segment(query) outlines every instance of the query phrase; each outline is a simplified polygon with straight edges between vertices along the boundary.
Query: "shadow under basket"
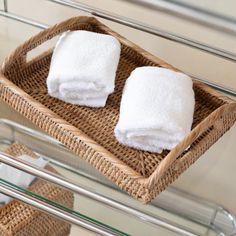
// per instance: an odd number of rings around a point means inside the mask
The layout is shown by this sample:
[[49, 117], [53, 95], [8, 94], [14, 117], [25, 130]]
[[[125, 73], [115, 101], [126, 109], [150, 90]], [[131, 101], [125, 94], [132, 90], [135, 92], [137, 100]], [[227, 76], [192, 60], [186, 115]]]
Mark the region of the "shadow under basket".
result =
[[[88, 162], [123, 190], [135, 198], [145, 203], [151, 201], [193, 163], [233, 125], [236, 119], [236, 102], [218, 93], [201, 82], [193, 81], [196, 102], [194, 116], [194, 120], [191, 133], [171, 151], [165, 151], [161, 154], [152, 153], [138, 150], [124, 146], [118, 143], [114, 135], [114, 128], [118, 120], [120, 103], [124, 83], [130, 74], [136, 67], [145, 66], [157, 66], [177, 70], [177, 69], [147, 52], [110, 29], [92, 17], [75, 17], [44, 30], [21, 45], [4, 61], [1, 71], [0, 86], [0, 97], [11, 106], [47, 133], [58, 140], [84, 160]], [[26, 58], [29, 51], [67, 30], [85, 30], [113, 35], [122, 43], [122, 50], [116, 78], [115, 92], [109, 96], [106, 106], [102, 108], [91, 108], [69, 104], [52, 97], [47, 94], [46, 80], [48, 73], [53, 49], [48, 50], [42, 54], [28, 62]]]
[[[3, 236], [31, 236], [29, 235], [36, 236], [48, 235], [59, 236], [66, 236], [70, 235], [71, 225], [55, 218], [47, 214], [35, 209], [30, 206], [20, 202], [16, 200], [11, 200], [9, 203], [0, 207], [0, 235]], [[73, 208], [73, 201], [74, 203], [73, 193], [72, 193], [46, 181], [39, 179], [35, 179], [31, 185], [30, 184], [29, 190], [52, 201], [56, 202], [71, 209]], [[23, 145], [18, 143], [13, 143], [6, 151], [7, 154], [17, 157], [24, 154], [28, 155], [32, 157], [37, 157], [37, 155], [29, 149]], [[47, 164], [46, 169], [55, 173], [57, 173], [53, 168], [48, 165]]]

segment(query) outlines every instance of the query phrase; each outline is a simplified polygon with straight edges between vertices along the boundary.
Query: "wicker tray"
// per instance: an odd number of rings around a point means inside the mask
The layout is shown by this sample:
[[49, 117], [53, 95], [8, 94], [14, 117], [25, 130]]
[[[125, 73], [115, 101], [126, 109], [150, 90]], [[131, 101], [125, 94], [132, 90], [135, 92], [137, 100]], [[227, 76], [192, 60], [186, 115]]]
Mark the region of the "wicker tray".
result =
[[[40, 236], [44, 235], [53, 236], [66, 236], [70, 234], [71, 225], [46, 214], [34, 209], [27, 205], [16, 200], [12, 200], [7, 204], [1, 207], [0, 208], [0, 235], [3, 236]], [[74, 199], [73, 198], [73, 194], [55, 185], [45, 181], [38, 179], [33, 182], [29, 188], [31, 191], [63, 205], [72, 208]], [[26, 154], [36, 158], [36, 154], [21, 144], [15, 143], [9, 147], [5, 152], [15, 157]], [[46, 165], [46, 169], [51, 171], [56, 172], [52, 167]]]
[[[202, 83], [194, 81], [194, 87], [196, 103], [192, 130], [190, 134], [170, 152], [164, 151], [162, 155], [133, 149], [119, 144], [115, 138], [113, 132], [118, 119], [120, 102], [123, 87], [126, 79], [134, 68], [145, 65], [159, 66], [176, 70], [172, 66], [153, 56], [105, 26], [94, 18], [86, 17], [76, 17], [63, 22], [41, 32], [21, 45], [7, 58], [2, 66], [2, 75], [0, 81], [0, 97], [11, 106], [46, 132], [57, 139], [83, 159], [84, 159], [130, 195], [146, 203], [150, 201], [162, 191], [193, 163], [234, 124], [236, 117], [236, 103], [230, 99], [219, 94]], [[94, 109], [69, 104], [47, 95], [46, 81], [52, 53], [52, 49], [45, 52], [27, 63], [26, 57], [28, 52], [44, 42], [65, 31], [80, 29], [114, 35], [122, 43], [122, 51], [117, 75], [115, 92], [109, 98], [105, 108]], [[190, 145], [189, 151], [183, 151]]]

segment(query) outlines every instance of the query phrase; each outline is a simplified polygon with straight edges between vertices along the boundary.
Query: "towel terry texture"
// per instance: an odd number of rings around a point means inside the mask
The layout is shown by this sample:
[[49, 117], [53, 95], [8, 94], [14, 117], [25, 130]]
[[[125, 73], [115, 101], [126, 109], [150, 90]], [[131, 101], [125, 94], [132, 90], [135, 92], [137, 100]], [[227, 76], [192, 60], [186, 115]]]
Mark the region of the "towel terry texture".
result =
[[113, 36], [86, 31], [81, 30], [77, 31], [65, 32], [59, 39], [54, 50], [51, 61], [47, 83], [48, 91], [49, 95], [60, 99], [66, 102], [74, 104], [95, 107], [101, 107], [105, 106], [108, 96], [114, 91], [116, 71], [119, 62], [121, 46], [118, 40]]
[[[6, 181], [18, 186], [26, 189], [33, 181], [35, 178], [35, 176], [29, 174], [23, 171], [22, 171], [10, 166], [3, 163], [1, 163], [0, 166], [0, 178]], [[40, 157], [36, 159], [31, 157], [27, 155], [22, 155], [18, 158], [39, 167], [44, 168], [48, 162], [41, 157]], [[7, 204], [11, 199], [11, 198], [5, 195], [0, 193], [0, 203], [3, 204]]]
[[140, 67], [135, 69], [127, 80], [123, 92], [120, 108], [120, 115], [119, 120], [115, 128], [115, 135], [119, 142], [125, 145], [139, 149], [154, 152], [161, 153], [165, 149], [171, 150], [173, 148], [190, 132], [193, 119], [194, 107], [194, 92], [192, 88], [192, 80], [185, 74], [162, 68], [149, 66], [147, 67]]

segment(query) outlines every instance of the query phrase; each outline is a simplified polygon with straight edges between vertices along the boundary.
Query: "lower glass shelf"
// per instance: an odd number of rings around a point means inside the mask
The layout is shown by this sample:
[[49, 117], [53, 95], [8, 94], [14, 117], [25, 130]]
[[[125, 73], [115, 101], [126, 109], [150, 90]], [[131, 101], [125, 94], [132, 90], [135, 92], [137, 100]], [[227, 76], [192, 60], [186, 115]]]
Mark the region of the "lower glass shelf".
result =
[[[147, 234], [156, 236], [158, 232], [162, 235], [233, 235], [236, 231], [236, 221], [234, 215], [221, 206], [175, 188], [170, 187], [160, 195], [150, 205], [143, 205], [131, 198], [111, 183], [85, 162], [69, 151], [57, 141], [50, 137], [40, 132], [25, 127], [7, 120], [0, 119], [0, 149], [3, 150], [14, 142], [20, 142], [32, 149], [49, 160], [50, 165], [65, 177], [66, 183], [64, 187], [77, 186], [76, 189], [79, 189], [75, 195], [75, 200], [74, 209], [67, 209], [63, 206], [58, 205], [56, 202], [51, 203], [46, 199], [41, 196], [33, 196], [45, 203], [52, 204], [77, 217], [84, 217], [97, 227], [101, 227], [115, 232], [119, 235], [142, 235]], [[31, 192], [0, 180], [0, 187], [4, 185], [13, 188], [20, 193], [32, 196]]]

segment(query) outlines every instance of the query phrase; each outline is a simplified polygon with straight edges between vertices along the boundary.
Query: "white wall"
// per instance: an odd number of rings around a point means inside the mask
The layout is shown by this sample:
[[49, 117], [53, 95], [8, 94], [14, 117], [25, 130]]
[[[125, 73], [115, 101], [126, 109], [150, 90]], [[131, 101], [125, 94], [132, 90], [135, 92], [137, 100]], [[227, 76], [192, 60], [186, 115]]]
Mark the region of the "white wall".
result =
[[[136, 30], [103, 20], [101, 20], [114, 29], [151, 52], [186, 72], [223, 84], [228, 87], [236, 88], [236, 81], [235, 77], [236, 69], [235, 63], [227, 61], [200, 51], [153, 36]], [[160, 28], [164, 30], [170, 31], [210, 45], [234, 52], [236, 53], [236, 41], [234, 37], [194, 24], [185, 20], [178, 19], [165, 14], [141, 7], [136, 6], [123, 1], [113, 0], [82, 0], [80, 1], [99, 8], [113, 12], [124, 16], [129, 17]], [[29, 0], [23, 0], [19, 1], [13, 0], [9, 0], [9, 9], [17, 14], [21, 14], [45, 23], [52, 24], [66, 18], [77, 15], [86, 15], [83, 12], [69, 8], [63, 7], [49, 1]], [[236, 2], [234, 2], [235, 8], [236, 10]], [[14, 29], [15, 34], [18, 29]], [[22, 34], [20, 30], [18, 34]]]

